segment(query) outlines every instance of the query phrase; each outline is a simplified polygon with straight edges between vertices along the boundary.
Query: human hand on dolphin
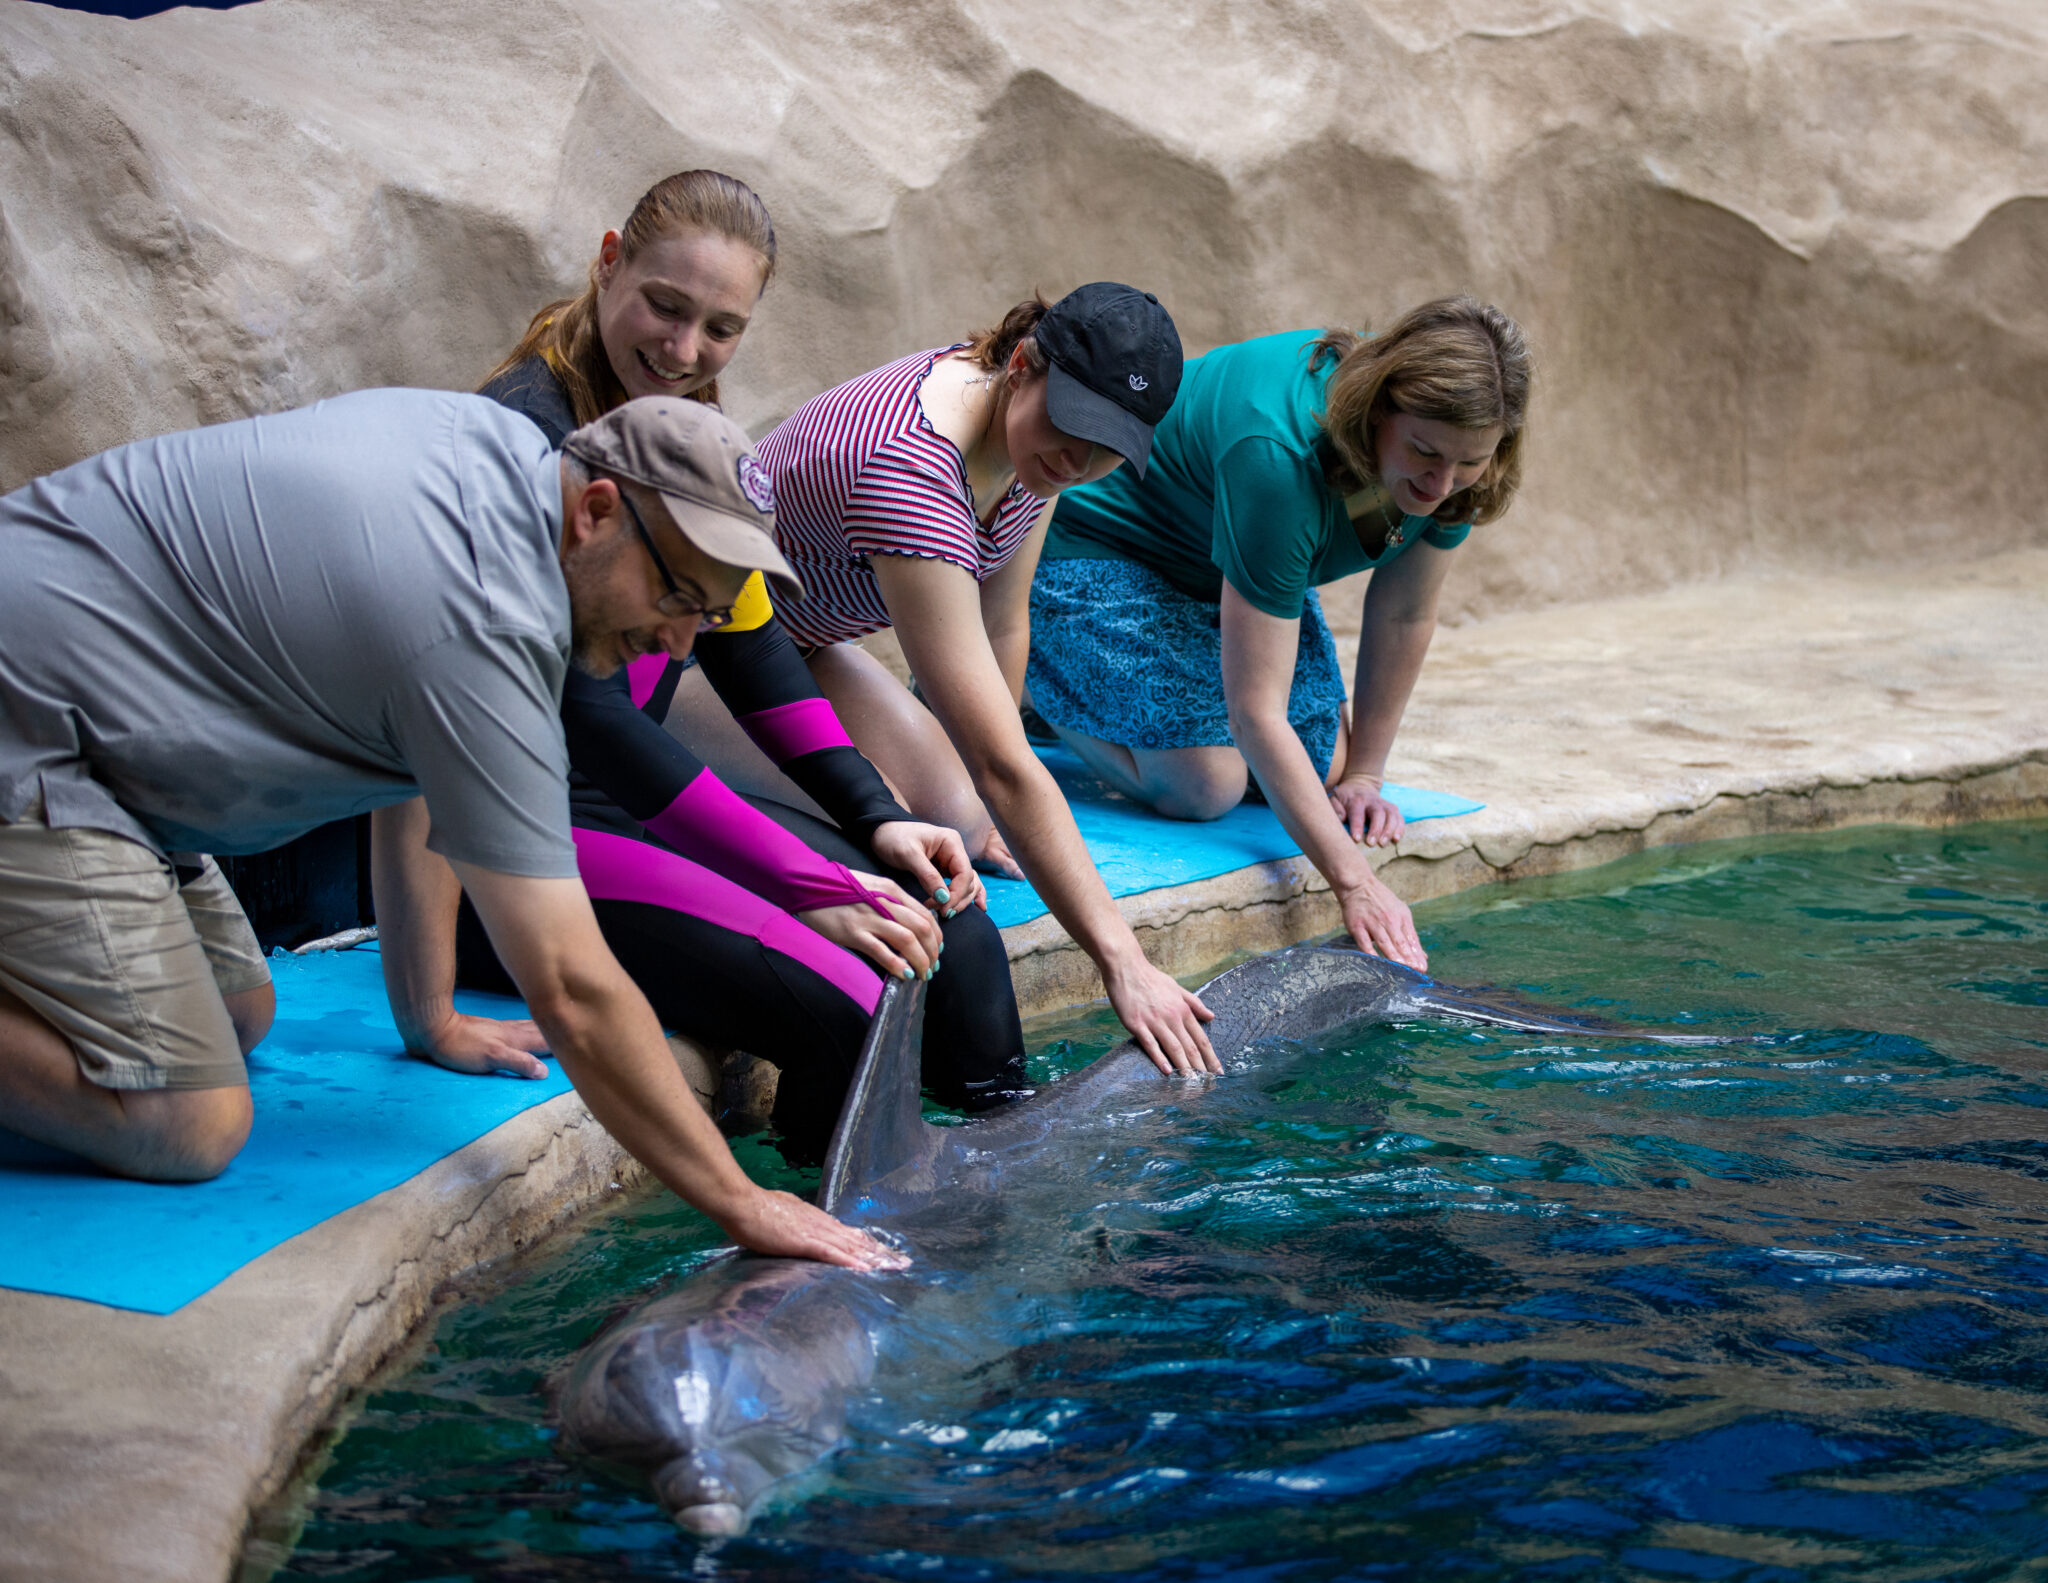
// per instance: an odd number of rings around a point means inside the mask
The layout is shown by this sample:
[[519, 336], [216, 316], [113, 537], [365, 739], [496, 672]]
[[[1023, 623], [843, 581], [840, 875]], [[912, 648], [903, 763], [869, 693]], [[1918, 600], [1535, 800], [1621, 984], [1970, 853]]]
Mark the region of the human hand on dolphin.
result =
[[1368, 873], [1362, 881], [1337, 893], [1347, 931], [1362, 950], [1394, 960], [1420, 971], [1427, 971], [1427, 957], [1419, 939], [1409, 907], [1374, 875]]
[[759, 1189], [745, 1198], [736, 1210], [719, 1217], [720, 1226], [739, 1245], [763, 1256], [809, 1259], [859, 1270], [899, 1270], [909, 1267], [910, 1257], [856, 1228], [846, 1225], [788, 1192]]
[[1195, 995], [1138, 953], [1133, 939], [1134, 962], [1115, 964], [1104, 972], [1110, 1003], [1139, 1048], [1165, 1076], [1221, 1075], [1223, 1068], [1202, 1026], [1216, 1015]]
[[876, 827], [871, 843], [875, 857], [885, 865], [911, 874], [940, 916], [948, 918], [976, 903], [986, 908], [986, 893], [969, 860], [961, 836], [950, 828], [914, 821], [895, 821]]

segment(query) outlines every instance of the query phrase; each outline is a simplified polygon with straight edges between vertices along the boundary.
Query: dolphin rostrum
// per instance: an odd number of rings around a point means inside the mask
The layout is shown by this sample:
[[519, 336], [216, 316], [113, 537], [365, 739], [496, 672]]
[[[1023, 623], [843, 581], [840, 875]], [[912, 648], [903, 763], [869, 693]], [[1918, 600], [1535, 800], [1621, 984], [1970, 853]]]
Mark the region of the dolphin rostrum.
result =
[[[817, 1263], [736, 1253], [699, 1270], [678, 1289], [633, 1312], [589, 1347], [570, 1371], [557, 1404], [567, 1444], [588, 1457], [650, 1477], [656, 1496], [681, 1528], [705, 1535], [742, 1533], [757, 1502], [776, 1484], [827, 1457], [843, 1436], [847, 1401], [870, 1383], [893, 1319], [935, 1275], [962, 1267], [989, 1242], [1005, 1189], [1055, 1143], [1091, 1150], [1090, 1124], [1199, 1095], [1204, 1079], [1168, 1079], [1129, 1041], [1072, 1075], [966, 1125], [934, 1126], [923, 1119], [919, 1094], [921, 985], [891, 983], [878, 1009], [823, 1168], [820, 1207], [911, 1251], [917, 1262], [901, 1274], [864, 1274]], [[1492, 993], [1456, 990], [1382, 959], [1347, 949], [1296, 947], [1243, 963], [1216, 978], [1200, 992], [1216, 1015], [1209, 1036], [1226, 1065], [1256, 1045], [1311, 1040], [1350, 1027], [1442, 1016], [1565, 1035], [1620, 1034], [1672, 1043], [1721, 1043], [1715, 1036], [1653, 1035], [1520, 1007]]]

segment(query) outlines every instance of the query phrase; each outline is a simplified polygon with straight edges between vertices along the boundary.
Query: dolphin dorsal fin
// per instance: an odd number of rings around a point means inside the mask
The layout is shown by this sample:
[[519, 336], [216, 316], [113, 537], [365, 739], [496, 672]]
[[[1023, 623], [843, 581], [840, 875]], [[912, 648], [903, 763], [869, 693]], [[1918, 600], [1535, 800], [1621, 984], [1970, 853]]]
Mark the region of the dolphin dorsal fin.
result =
[[875, 1013], [824, 1164], [818, 1202], [824, 1212], [845, 1218], [860, 1207], [868, 1188], [899, 1171], [928, 1159], [935, 1152], [938, 1132], [921, 1118], [921, 1038], [925, 984], [920, 980], [890, 980]]

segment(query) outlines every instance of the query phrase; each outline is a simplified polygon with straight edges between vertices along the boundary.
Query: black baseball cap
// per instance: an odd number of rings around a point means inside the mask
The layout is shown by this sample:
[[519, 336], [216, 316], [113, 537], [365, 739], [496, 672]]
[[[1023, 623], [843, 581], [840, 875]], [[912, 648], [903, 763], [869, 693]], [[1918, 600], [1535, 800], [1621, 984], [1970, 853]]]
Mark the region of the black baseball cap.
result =
[[1049, 419], [1063, 432], [1116, 452], [1143, 478], [1155, 428], [1170, 409], [1182, 379], [1182, 346], [1171, 317], [1153, 295], [1119, 283], [1095, 282], [1078, 288], [1055, 303], [1042, 317], [1033, 333], [1050, 360], [1046, 398]]

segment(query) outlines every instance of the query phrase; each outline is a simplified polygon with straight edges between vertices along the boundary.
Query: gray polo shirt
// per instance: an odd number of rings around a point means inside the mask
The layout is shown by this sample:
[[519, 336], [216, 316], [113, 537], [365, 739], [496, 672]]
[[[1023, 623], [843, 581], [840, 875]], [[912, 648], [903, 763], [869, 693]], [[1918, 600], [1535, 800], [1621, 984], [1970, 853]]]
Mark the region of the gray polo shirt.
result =
[[425, 793], [438, 852], [497, 871], [554, 878], [575, 875], [559, 700], [570, 646], [570, 610], [557, 556], [561, 521], [558, 458], [532, 422], [486, 399], [442, 392], [375, 389], [272, 416], [179, 433], [111, 450], [0, 498], [0, 818], [18, 819], [40, 790], [50, 824], [110, 829], [165, 850], [253, 853], [326, 822]]

